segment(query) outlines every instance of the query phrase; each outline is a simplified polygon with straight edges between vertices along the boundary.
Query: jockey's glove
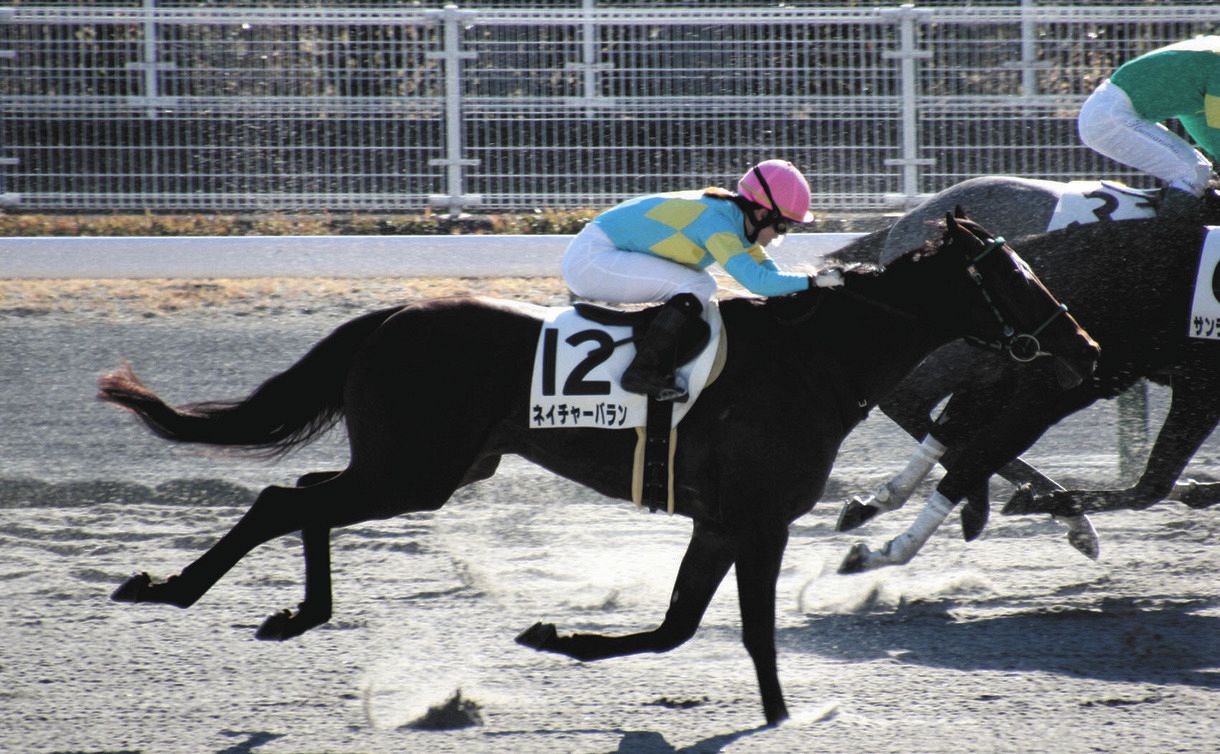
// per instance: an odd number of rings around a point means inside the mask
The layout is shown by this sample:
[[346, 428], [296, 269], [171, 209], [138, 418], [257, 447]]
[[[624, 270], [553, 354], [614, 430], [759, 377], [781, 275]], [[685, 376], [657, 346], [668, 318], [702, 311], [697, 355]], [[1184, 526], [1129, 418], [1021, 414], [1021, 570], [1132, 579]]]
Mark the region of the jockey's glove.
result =
[[843, 272], [837, 268], [828, 268], [819, 271], [814, 275], [809, 276], [809, 288], [831, 288], [840, 286], [844, 284]]

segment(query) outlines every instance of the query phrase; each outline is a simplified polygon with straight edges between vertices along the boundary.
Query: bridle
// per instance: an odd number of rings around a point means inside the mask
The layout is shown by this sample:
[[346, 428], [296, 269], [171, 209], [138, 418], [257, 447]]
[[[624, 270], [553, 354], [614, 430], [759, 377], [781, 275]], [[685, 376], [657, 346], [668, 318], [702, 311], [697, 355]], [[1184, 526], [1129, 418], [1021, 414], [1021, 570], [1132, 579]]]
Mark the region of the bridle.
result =
[[997, 236], [990, 241], [985, 249], [968, 262], [966, 269], [968, 274], [1000, 326], [1001, 332], [1000, 336], [990, 340], [975, 336], [966, 336], [967, 340], [978, 345], [1007, 353], [1015, 362], [1028, 363], [1040, 357], [1053, 355], [1042, 349], [1038, 337], [1054, 320], [1068, 313], [1068, 307], [1063, 303], [1039, 325], [1030, 332], [1021, 332], [1014, 327], [995, 302], [983, 282], [983, 276], [977, 267], [978, 263], [994, 251], [1003, 247], [1007, 243], [1002, 236]]
[[[1014, 361], [1025, 363], [1040, 357], [1054, 355], [1042, 350], [1038, 337], [1055, 319], [1068, 313], [1068, 307], [1061, 303], [1057, 309], [1038, 326], [1030, 332], [1021, 332], [1010, 323], [985, 286], [982, 273], [977, 269], [977, 264], [992, 252], [1003, 247], [1006, 243], [1005, 238], [997, 236], [991, 240], [983, 251], [968, 261], [966, 268], [967, 273], [1000, 325], [1002, 335], [990, 340], [975, 336], [965, 336], [966, 340], [978, 345], [1007, 353]], [[873, 307], [886, 311], [908, 321], [913, 321], [917, 319], [915, 314], [858, 292], [846, 286], [828, 289], [809, 289], [817, 294], [838, 295], [851, 297]], [[799, 325], [812, 318], [818, 309], [821, 296], [817, 295], [813, 306], [799, 315], [781, 320], [788, 325]], [[875, 401], [866, 396], [852, 400], [856, 407], [867, 413], [868, 406]]]

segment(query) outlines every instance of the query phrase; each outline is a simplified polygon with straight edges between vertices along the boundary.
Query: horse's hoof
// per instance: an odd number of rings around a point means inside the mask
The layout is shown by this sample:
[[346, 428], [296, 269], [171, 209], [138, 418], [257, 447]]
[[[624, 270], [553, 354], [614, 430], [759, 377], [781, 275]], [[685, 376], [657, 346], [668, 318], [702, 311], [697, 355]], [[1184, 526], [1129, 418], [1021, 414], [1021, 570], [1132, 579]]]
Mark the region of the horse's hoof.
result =
[[1192, 509], [1203, 509], [1220, 503], [1220, 484], [1208, 482], [1199, 482], [1192, 479], [1180, 485], [1181, 493], [1176, 495], [1181, 503]]
[[1001, 513], [1004, 515], [1024, 515], [1039, 512], [1033, 509], [1035, 500], [1032, 485], [1027, 483], [1019, 486], [1002, 509]]
[[977, 508], [971, 505], [966, 505], [961, 509], [960, 517], [963, 537], [966, 542], [971, 542], [978, 538], [986, 526], [989, 516], [989, 506], [984, 506]]
[[544, 650], [558, 639], [558, 634], [554, 624], [538, 622], [518, 635], [515, 640], [518, 644], [539, 650]]
[[871, 552], [865, 543], [861, 542], [854, 545], [839, 567], [838, 573], [842, 575], [861, 573], [868, 570], [868, 559]]
[[119, 586], [110, 596], [111, 600], [119, 602], [127, 602], [136, 603], [146, 601], [145, 597], [152, 586], [152, 577], [145, 572], [130, 577]]
[[1081, 516], [1083, 526], [1070, 528], [1067, 534], [1068, 542], [1078, 551], [1090, 559], [1095, 561], [1099, 559], [1100, 551], [1099, 537], [1087, 517]]
[[268, 641], [281, 641], [297, 635], [302, 632], [292, 633], [290, 629], [293, 615], [290, 610], [284, 609], [270, 616], [264, 621], [255, 634], [256, 639]]
[[877, 507], [864, 505], [858, 498], [853, 497], [844, 504], [837, 519], [835, 529], [839, 532], [845, 532], [857, 528], [872, 519], [880, 512]]

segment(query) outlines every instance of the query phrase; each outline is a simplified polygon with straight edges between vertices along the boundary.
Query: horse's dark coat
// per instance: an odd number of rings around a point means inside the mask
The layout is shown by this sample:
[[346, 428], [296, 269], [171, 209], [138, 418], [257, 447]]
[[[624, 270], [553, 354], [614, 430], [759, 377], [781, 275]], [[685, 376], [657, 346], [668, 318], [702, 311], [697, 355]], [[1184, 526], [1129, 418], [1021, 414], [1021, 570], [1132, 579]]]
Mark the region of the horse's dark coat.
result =
[[[917, 439], [932, 430], [931, 410], [950, 394], [956, 395], [943, 412], [934, 436], [953, 445], [978, 444], [974, 450], [950, 447], [941, 465], [955, 465], [961, 472], [940, 491], [949, 495], [966, 494], [970, 503], [961, 511], [967, 539], [977, 536], [987, 519], [986, 468], [1022, 486], [1005, 512], [1049, 512], [1061, 515], [1146, 506], [1171, 497], [1196, 508], [1220, 503], [1220, 483], [1176, 483], [1195, 452], [1216, 426], [1220, 363], [1215, 343], [1185, 342], [1185, 311], [1173, 312], [1161, 306], [1189, 307], [1190, 293], [1185, 278], [1194, 274], [1201, 228], [1197, 222], [1157, 229], [1153, 221], [1105, 222], [1079, 234], [1069, 231], [1038, 240], [1066, 184], [992, 175], [955, 184], [904, 216], [893, 228], [874, 233], [834, 255], [841, 260], [863, 261], [891, 254], [894, 238], [916, 240], [927, 233], [926, 225], [948, 202], [959, 204], [994, 231], [1006, 235], [1058, 297], [1066, 303], [1103, 346], [1102, 364], [1095, 382], [1047, 402], [1033, 372], [1019, 375], [1001, 360], [957, 343], [942, 347], [902, 381], [879, 407]], [[1053, 423], [1100, 398], [1112, 397], [1142, 377], [1172, 387], [1172, 405], [1138, 481], [1126, 490], [1065, 490], [1017, 457]], [[1200, 220], [1220, 224], [1220, 198], [1213, 190], [1202, 203]], [[1172, 331], [1160, 342], [1150, 341], [1153, 326]]]
[[[282, 534], [304, 530], [307, 596], [296, 613], [285, 611], [268, 618], [258, 633], [263, 638], [293, 637], [330, 618], [331, 607], [328, 538], [330, 528], [442, 506], [459, 486], [492, 474], [501, 455], [511, 452], [610, 496], [629, 500], [635, 430], [528, 429], [528, 383], [541, 322], [539, 308], [489, 300], [445, 299], [374, 313], [342, 326], [286, 372], [271, 379], [244, 402], [170, 408], [125, 369], [101, 379], [101, 398], [132, 409], [160, 435], [178, 441], [280, 448], [306, 441], [341, 414], [347, 425], [352, 458], [344, 471], [311, 475], [294, 488], [268, 487], [231, 531], [180, 574], [161, 583], [139, 575], [119, 587], [115, 599], [190, 606], [254, 547]], [[676, 462], [675, 511], [694, 520], [694, 530], [664, 621], [657, 629], [627, 636], [565, 635], [542, 623], [521, 634], [520, 643], [584, 660], [673, 648], [692, 636], [729, 566], [736, 565], [745, 645], [754, 662], [768, 723], [787, 717], [776, 669], [774, 634], [775, 587], [791, 521], [811, 509], [823, 490], [839, 445], [866, 410], [932, 349], [964, 333], [993, 337], [1001, 328], [966, 269], [988, 237], [968, 221], [950, 221], [941, 249], [901, 258], [883, 272], [848, 271], [843, 289], [816, 290], [776, 300], [737, 299], [724, 302], [721, 312], [731, 342], [727, 364], [682, 422]], [[1059, 305], [1039, 284], [1022, 273], [1015, 257], [1004, 251], [976, 264], [989, 293], [1019, 329], [1031, 328]], [[1067, 317], [1050, 328], [1050, 349], [1087, 374], [1096, 359], [1096, 345]]]

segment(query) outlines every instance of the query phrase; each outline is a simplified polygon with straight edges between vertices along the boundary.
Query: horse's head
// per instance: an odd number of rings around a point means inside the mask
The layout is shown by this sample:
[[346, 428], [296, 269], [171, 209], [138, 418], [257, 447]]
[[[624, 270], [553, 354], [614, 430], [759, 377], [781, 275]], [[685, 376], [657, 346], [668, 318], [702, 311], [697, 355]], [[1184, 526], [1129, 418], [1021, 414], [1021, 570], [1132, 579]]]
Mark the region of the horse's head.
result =
[[963, 261], [969, 278], [974, 284], [986, 324], [983, 331], [975, 334], [972, 340], [1005, 352], [1015, 361], [1028, 362], [1043, 356], [1053, 356], [1060, 385], [1065, 388], [1075, 387], [1094, 371], [1100, 352], [1098, 345], [1050, 292], [1021, 257], [1007, 245], [1003, 238], [994, 236], [981, 226], [968, 218], [958, 209], [946, 217], [946, 227], [938, 253], [946, 253]]

